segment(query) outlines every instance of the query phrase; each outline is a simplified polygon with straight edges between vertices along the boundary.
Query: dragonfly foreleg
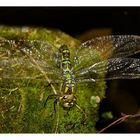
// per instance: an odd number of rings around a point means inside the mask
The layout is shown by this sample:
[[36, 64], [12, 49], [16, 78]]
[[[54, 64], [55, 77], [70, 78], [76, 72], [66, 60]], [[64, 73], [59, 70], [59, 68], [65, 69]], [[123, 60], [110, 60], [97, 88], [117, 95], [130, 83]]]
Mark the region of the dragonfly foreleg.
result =
[[53, 99], [55, 96], [55, 98], [59, 95], [51, 94], [53, 95], [49, 95], [46, 100], [44, 104], [44, 108], [46, 105], [48, 100]]
[[58, 100], [59, 99], [55, 99], [54, 104], [54, 111], [56, 114], [56, 107]]
[[51, 81], [45, 85], [47, 86], [45, 87], [52, 87], [50, 86], [55, 84], [58, 85], [60, 82], [61, 81]]

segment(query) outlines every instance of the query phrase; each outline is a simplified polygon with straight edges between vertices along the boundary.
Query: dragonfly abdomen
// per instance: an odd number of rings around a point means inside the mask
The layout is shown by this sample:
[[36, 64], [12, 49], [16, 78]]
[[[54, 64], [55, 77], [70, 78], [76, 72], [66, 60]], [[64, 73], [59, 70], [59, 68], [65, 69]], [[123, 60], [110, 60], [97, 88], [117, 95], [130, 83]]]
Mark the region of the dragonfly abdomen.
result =
[[63, 85], [64, 89], [64, 93], [69, 93], [70, 95], [73, 91], [74, 85], [74, 80], [73, 76], [74, 77], [71, 70], [71, 65], [70, 56], [70, 52], [67, 46], [66, 45], [62, 45], [60, 48], [61, 58], [61, 67], [63, 70], [64, 83]]
[[60, 95], [59, 100], [61, 104], [63, 107], [68, 108], [73, 106], [76, 100], [76, 99], [73, 93], [74, 89], [75, 81], [74, 83], [75, 79], [74, 81], [74, 76], [71, 69], [70, 53], [70, 52], [67, 46], [66, 45], [62, 45], [59, 50], [60, 52], [61, 59], [60, 62], [60, 66], [63, 72], [63, 83], [62, 87], [61, 96]]

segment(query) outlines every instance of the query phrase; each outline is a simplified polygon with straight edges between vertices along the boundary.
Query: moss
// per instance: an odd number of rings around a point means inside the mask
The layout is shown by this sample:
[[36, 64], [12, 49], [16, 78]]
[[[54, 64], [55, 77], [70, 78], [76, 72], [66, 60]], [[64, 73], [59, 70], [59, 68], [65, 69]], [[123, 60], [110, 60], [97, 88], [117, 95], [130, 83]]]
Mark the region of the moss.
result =
[[[101, 101], [104, 97], [105, 91], [106, 86], [104, 81], [93, 83], [83, 84], [77, 83], [76, 90], [75, 94], [77, 99], [77, 103], [80, 109], [75, 106], [69, 110], [63, 109], [58, 103], [56, 106], [56, 114], [54, 111], [54, 100], [49, 100], [44, 108], [44, 103], [49, 94], [53, 94], [50, 86], [40, 80], [23, 80], [25, 79], [18, 80], [10, 79], [8, 80], [0, 78], [0, 113], [1, 111], [0, 118], [0, 132], [3, 133], [56, 133], [54, 132], [61, 133], [95, 133], [96, 131], [95, 125], [98, 119], [98, 114], [99, 102], [94, 101], [94, 103], [91, 103], [93, 96], [98, 97]], [[20, 39], [30, 40], [30, 39], [46, 41], [50, 43], [54, 48], [58, 48], [62, 44], [66, 44], [73, 48], [72, 50], [80, 44], [79, 41], [62, 32], [58, 30], [49, 30], [45, 28], [24, 28], [0, 26], [0, 38], [19, 40]], [[55, 88], [59, 90], [59, 85], [54, 84]], [[18, 56], [15, 53], [14, 57]], [[19, 72], [21, 68], [19, 66]]]

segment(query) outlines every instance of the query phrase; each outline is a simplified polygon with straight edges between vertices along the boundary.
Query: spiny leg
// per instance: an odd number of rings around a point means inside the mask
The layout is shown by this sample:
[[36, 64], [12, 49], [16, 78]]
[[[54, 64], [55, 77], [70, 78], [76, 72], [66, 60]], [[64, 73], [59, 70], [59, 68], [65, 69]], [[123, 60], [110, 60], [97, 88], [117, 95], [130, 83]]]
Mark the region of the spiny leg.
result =
[[52, 99], [57, 96], [59, 95], [51, 94], [53, 95], [49, 95], [46, 100], [44, 104], [44, 108], [46, 105], [48, 100]]
[[55, 99], [54, 104], [54, 111], [56, 114], [56, 107], [58, 100], [59, 99]]
[[57, 82], [51, 81], [49, 81], [51, 82], [47, 84], [46, 87], [51, 87], [51, 85], [58, 84], [59, 84], [57, 80]]

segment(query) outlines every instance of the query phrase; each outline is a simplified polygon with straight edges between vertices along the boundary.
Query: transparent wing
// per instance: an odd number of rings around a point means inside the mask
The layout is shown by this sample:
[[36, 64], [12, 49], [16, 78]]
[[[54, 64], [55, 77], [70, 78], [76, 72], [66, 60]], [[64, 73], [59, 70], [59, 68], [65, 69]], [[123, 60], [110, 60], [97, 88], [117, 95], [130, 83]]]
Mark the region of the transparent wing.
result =
[[55, 51], [52, 46], [51, 46], [46, 42], [35, 40], [21, 40], [17, 41], [11, 40], [0, 40], [0, 79], [5, 79], [3, 78], [10, 79], [43, 79], [45, 74], [51, 79], [53, 80], [53, 79], [57, 80], [61, 79], [61, 72], [58, 66], [57, 61], [56, 55]]
[[74, 71], [77, 71], [85, 68], [90, 66], [103, 60], [108, 60], [106, 59], [112, 58], [127, 57], [137, 53], [140, 52], [140, 38], [139, 36], [131, 35], [111, 35], [113, 36], [108, 36], [98, 37], [94, 39], [87, 41], [84, 43], [76, 50], [74, 60], [75, 62]]
[[[43, 73], [39, 72], [41, 71], [37, 69], [36, 65], [33, 64], [29, 59], [21, 58], [15, 58], [10, 60], [6, 58], [7, 59], [0, 60], [0, 78], [3, 79], [25, 79], [23, 80], [28, 79], [37, 80], [42, 79], [42, 80], [44, 79], [45, 81]], [[57, 80], [61, 78], [61, 75], [59, 75], [60, 74], [59, 71], [54, 71], [56, 70], [52, 67], [48, 67], [46, 64], [46, 62], [38, 61], [36, 61], [37, 63], [46, 74], [47, 75], [52, 79], [54, 79], [51, 77], [53, 77], [57, 78]], [[58, 75], [60, 76], [58, 78]]]
[[80, 81], [97, 81], [101, 79], [109, 80], [116, 79], [127, 79], [140, 78], [140, 59], [128, 58], [113, 58], [111, 59], [105, 60], [94, 64], [90, 67], [82, 70], [80, 72], [76, 77], [77, 80]]

